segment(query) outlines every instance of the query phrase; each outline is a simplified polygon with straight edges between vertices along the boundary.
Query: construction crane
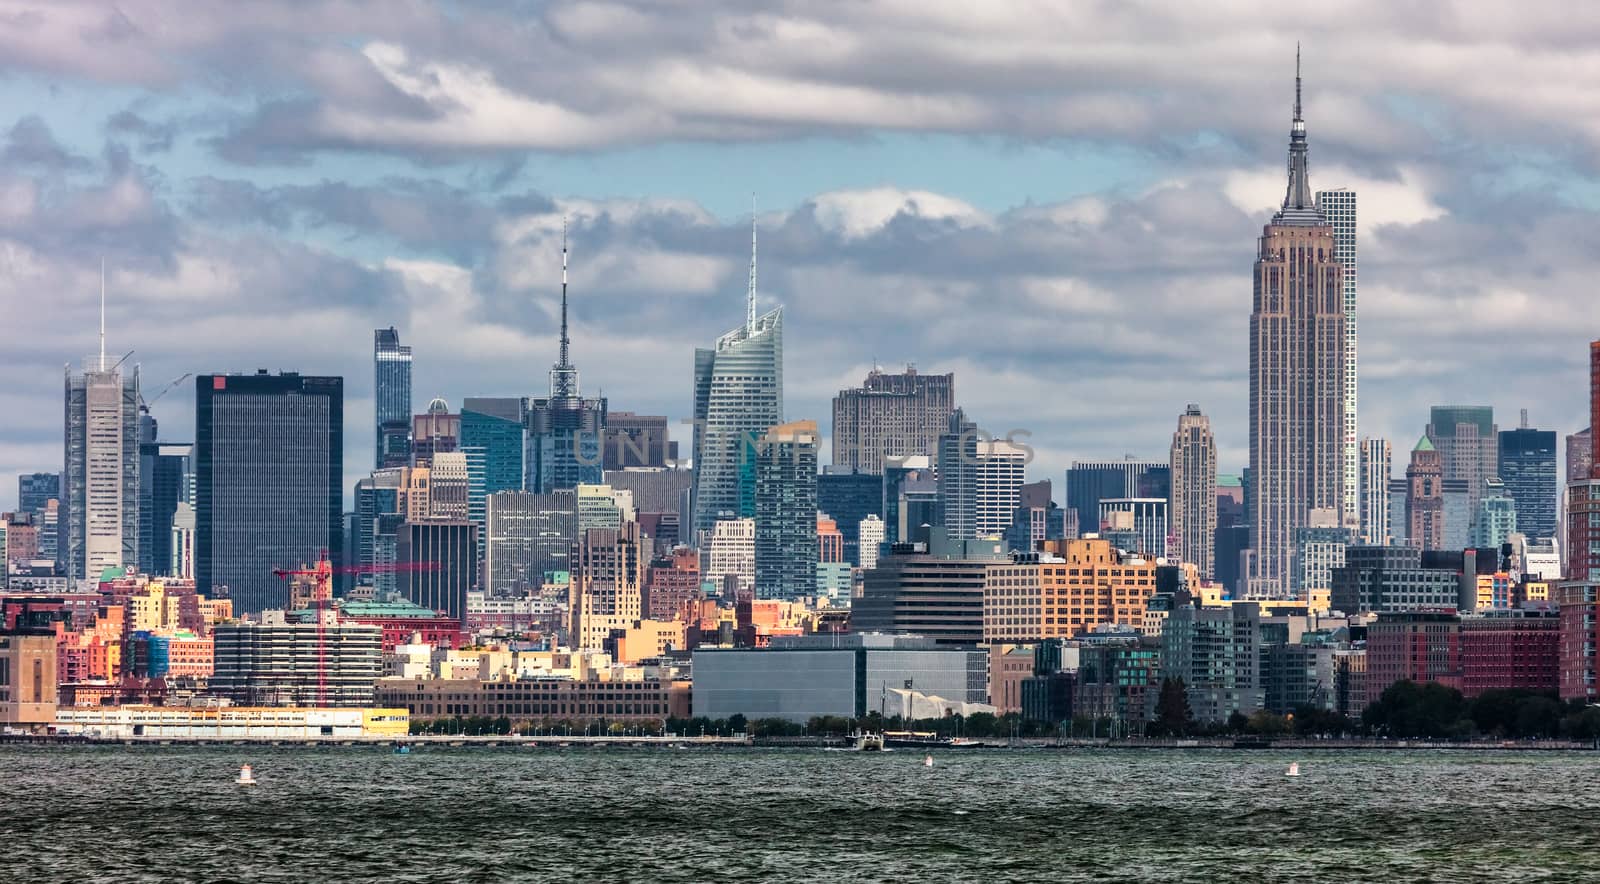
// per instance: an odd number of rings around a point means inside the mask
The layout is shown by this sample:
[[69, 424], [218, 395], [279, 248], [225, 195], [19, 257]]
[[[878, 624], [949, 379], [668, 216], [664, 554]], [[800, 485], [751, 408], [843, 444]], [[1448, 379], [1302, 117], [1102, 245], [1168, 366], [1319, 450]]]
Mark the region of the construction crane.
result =
[[151, 398], [143, 402], [146, 409], [184, 381], [193, 376], [191, 372], [187, 372], [165, 385]]
[[363, 565], [334, 567], [329, 559], [328, 551], [323, 549], [315, 565], [309, 568], [291, 569], [274, 569], [273, 574], [286, 581], [294, 577], [311, 577], [313, 581], [311, 603], [316, 619], [317, 641], [317, 707], [327, 707], [326, 625], [327, 613], [332, 607], [332, 578], [336, 574], [381, 573], [402, 573], [439, 570], [438, 562], [373, 563]]

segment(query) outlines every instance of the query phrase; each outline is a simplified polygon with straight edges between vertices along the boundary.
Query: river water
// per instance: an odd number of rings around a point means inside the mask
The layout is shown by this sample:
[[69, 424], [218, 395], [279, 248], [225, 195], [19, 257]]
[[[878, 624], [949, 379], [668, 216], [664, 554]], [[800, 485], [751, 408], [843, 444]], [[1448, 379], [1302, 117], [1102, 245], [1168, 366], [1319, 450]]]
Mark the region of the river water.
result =
[[[1600, 814], [1595, 813], [1600, 755], [1580, 753], [1141, 751], [945, 751], [927, 769], [921, 752], [858, 753], [826, 750], [419, 748], [397, 757], [384, 748], [0, 746], [0, 881], [694, 881], [1451, 881], [1600, 880]], [[259, 785], [245, 789], [232, 784], [240, 763], [252, 763]], [[1302, 776], [1283, 775], [1298, 759]]]

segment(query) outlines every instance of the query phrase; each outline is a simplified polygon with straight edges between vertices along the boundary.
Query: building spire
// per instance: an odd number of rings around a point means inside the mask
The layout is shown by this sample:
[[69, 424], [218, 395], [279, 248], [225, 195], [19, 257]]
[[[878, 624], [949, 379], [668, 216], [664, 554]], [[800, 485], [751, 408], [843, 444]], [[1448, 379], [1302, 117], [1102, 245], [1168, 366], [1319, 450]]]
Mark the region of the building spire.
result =
[[1302, 110], [1301, 48], [1297, 42], [1296, 54], [1295, 97], [1288, 158], [1288, 185], [1282, 209], [1274, 219], [1274, 223], [1285, 224], [1311, 224], [1322, 223], [1322, 218], [1316, 207], [1314, 193], [1309, 185], [1308, 164], [1308, 146]]
[[751, 200], [752, 210], [752, 217], [751, 256], [747, 296], [746, 335], [754, 333], [756, 325], [757, 260], [757, 235], [755, 193], [752, 192]]
[[99, 361], [98, 370], [104, 370], [106, 357], [106, 332], [105, 311], [106, 295], [105, 272], [105, 261], [102, 256], [100, 278], [100, 311], [99, 334]]
[[568, 246], [567, 219], [563, 215], [562, 240], [561, 319], [560, 328], [559, 358], [551, 373], [551, 397], [557, 399], [565, 399], [576, 398], [579, 394], [578, 373], [570, 361], [570, 344], [568, 322]]

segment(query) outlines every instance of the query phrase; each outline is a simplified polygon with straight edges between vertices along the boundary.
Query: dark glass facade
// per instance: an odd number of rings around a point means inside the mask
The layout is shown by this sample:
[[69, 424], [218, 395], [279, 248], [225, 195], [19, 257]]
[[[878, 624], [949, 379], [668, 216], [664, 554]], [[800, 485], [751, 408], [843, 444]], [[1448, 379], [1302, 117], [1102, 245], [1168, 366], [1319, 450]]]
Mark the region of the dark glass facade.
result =
[[32, 473], [20, 475], [18, 479], [18, 509], [22, 512], [35, 512], [43, 510], [50, 499], [60, 499], [60, 473]]
[[603, 462], [602, 443], [606, 420], [606, 399], [575, 398], [538, 399], [531, 401], [526, 420], [527, 427], [524, 488], [531, 492], [545, 494], [574, 489], [578, 484], [601, 484], [603, 480]]
[[378, 467], [405, 465], [409, 450], [403, 456], [398, 449], [408, 449], [412, 404], [411, 378], [412, 354], [410, 346], [400, 344], [396, 328], [374, 330], [376, 458], [374, 464]]
[[145, 574], [164, 575], [170, 573], [172, 545], [171, 530], [179, 502], [189, 502], [192, 446], [187, 444], [146, 442], [140, 445], [139, 534], [138, 569]]
[[1533, 429], [1516, 429], [1499, 432], [1498, 474], [1505, 486], [1505, 493], [1516, 502], [1517, 530], [1531, 539], [1549, 539], [1557, 536], [1557, 515], [1559, 496], [1556, 460], [1556, 432]]
[[199, 375], [196, 380], [196, 583], [205, 594], [226, 585], [237, 613], [254, 613], [286, 603], [286, 589], [273, 570], [315, 562], [325, 549], [333, 562], [342, 561], [343, 378], [259, 373], [252, 375]]
[[860, 567], [860, 522], [869, 515], [876, 515], [883, 519], [883, 476], [864, 473], [828, 473], [820, 474], [817, 479], [817, 509], [833, 518], [843, 539], [845, 560], [853, 566]]

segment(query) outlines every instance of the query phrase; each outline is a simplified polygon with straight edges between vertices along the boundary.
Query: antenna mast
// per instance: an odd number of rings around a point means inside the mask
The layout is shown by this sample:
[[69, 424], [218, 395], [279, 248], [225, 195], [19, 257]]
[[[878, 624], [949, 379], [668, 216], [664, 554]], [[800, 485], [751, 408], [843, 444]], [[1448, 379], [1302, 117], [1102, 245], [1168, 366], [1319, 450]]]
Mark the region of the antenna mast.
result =
[[103, 371], [105, 367], [106, 354], [105, 311], [106, 295], [105, 272], [105, 261], [102, 256], [100, 278], [100, 311], [99, 334], [99, 363], [96, 369]]
[[746, 334], [753, 334], [756, 326], [757, 255], [757, 235], [755, 195], [752, 191], [751, 203], [752, 207], [751, 232], [751, 257], [747, 299]]

